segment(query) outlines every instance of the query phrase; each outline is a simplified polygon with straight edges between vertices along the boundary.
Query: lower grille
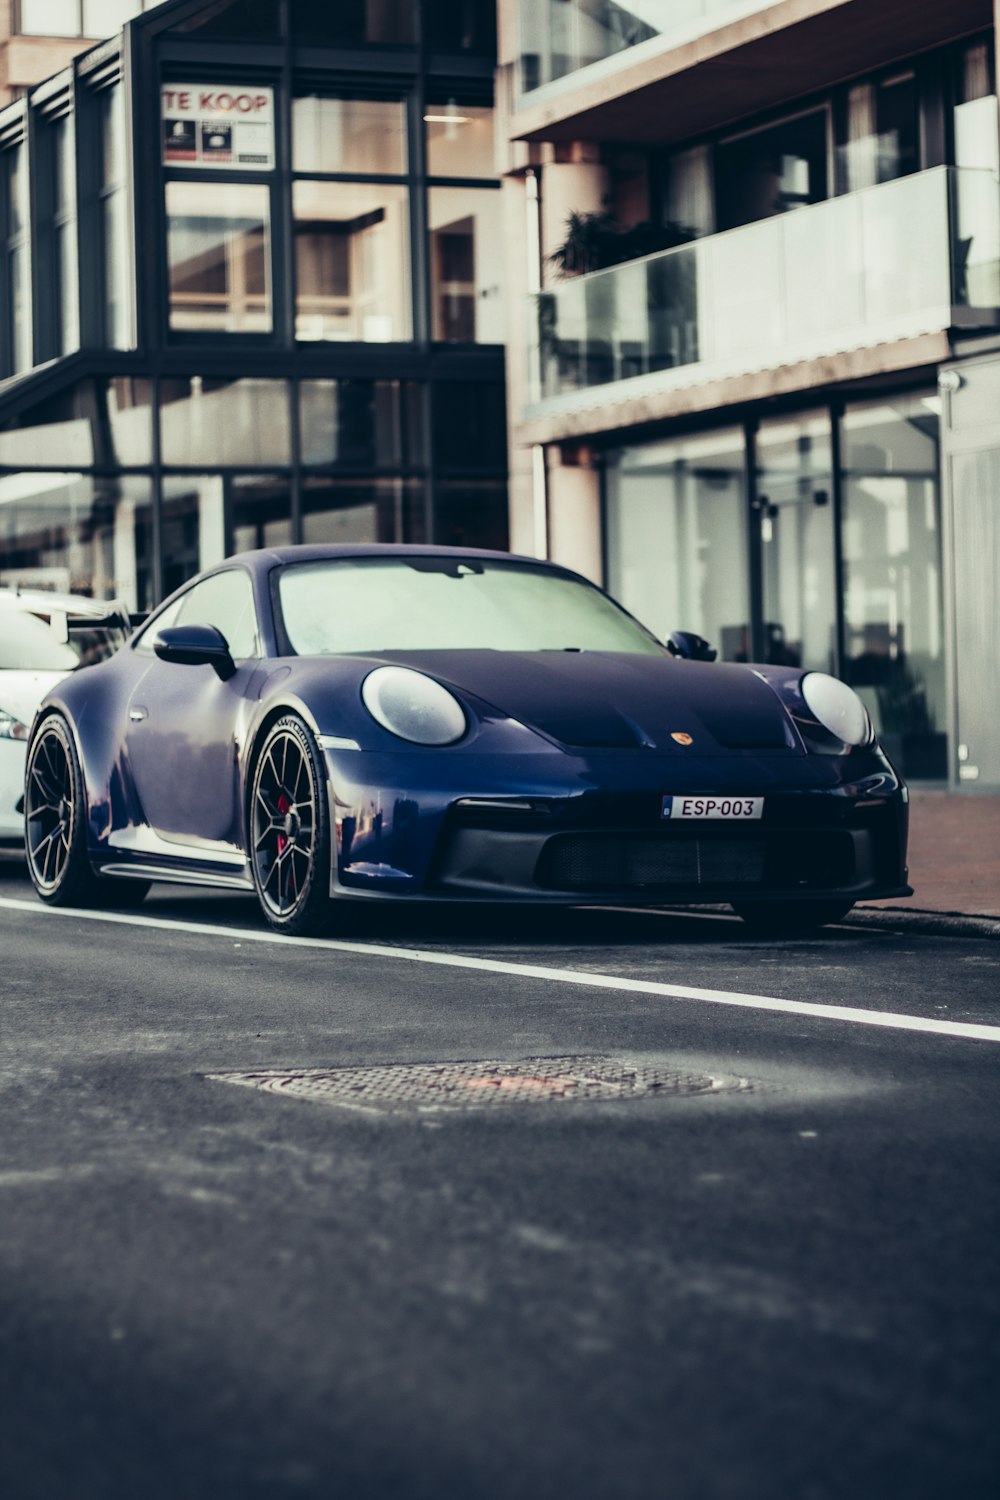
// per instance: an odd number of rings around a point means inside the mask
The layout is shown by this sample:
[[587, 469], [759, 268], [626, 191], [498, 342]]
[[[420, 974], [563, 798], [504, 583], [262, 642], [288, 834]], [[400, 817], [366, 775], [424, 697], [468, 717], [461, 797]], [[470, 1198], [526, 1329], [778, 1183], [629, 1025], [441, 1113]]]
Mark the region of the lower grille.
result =
[[550, 838], [541, 855], [535, 875], [536, 883], [544, 889], [567, 891], [623, 890], [652, 887], [760, 885], [764, 879], [766, 848], [764, 839], [707, 839], [627, 835], [609, 836], [578, 834]]

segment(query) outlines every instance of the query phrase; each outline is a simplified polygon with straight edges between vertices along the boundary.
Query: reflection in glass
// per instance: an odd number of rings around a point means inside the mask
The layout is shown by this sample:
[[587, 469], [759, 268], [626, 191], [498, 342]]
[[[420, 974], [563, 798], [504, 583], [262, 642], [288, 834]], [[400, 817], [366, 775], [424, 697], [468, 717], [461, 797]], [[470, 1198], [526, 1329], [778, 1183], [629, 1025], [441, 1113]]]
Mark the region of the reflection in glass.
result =
[[429, 102], [424, 117], [426, 132], [427, 166], [428, 175], [436, 177], [496, 179], [497, 175], [495, 160], [494, 111], [491, 107], [465, 105], [451, 98], [441, 102]]
[[105, 344], [114, 349], [129, 349], [133, 345], [131, 292], [132, 278], [130, 267], [126, 185], [126, 141], [123, 91], [120, 83], [101, 91], [99, 98], [102, 149], [101, 200]]
[[255, 379], [237, 381], [215, 380], [195, 376], [187, 380], [165, 379], [161, 382], [161, 433], [163, 462], [169, 465], [214, 466], [282, 465], [290, 463], [290, 428], [287, 387], [284, 381]]
[[310, 543], [424, 542], [425, 538], [424, 517], [424, 485], [419, 481], [390, 478], [354, 481], [311, 478], [305, 481], [303, 499], [303, 542]]
[[152, 513], [150, 480], [138, 477], [94, 478], [70, 471], [0, 476], [0, 585], [37, 587], [106, 599], [119, 598], [133, 611], [152, 608]]
[[200, 571], [222, 561], [226, 557], [224, 481], [221, 475], [164, 476], [163, 497], [161, 530], [163, 562], [163, 598]]
[[415, 466], [424, 462], [423, 410], [424, 390], [418, 383], [345, 378], [341, 380], [303, 381], [300, 386], [301, 442], [302, 462], [307, 465], [369, 467]]
[[269, 192], [264, 185], [205, 182], [167, 183], [168, 243], [170, 283], [170, 326], [181, 331], [269, 332], [272, 323], [269, 228]]
[[423, 18], [427, 44], [431, 51], [469, 53], [489, 56], [496, 51], [497, 24], [495, 0], [432, 0], [424, 5]]
[[441, 342], [502, 343], [504, 339], [503, 260], [503, 233], [501, 193], [489, 190], [431, 187], [428, 193], [432, 287], [433, 339]]
[[293, 103], [293, 169], [298, 172], [334, 172], [387, 175], [405, 175], [407, 167], [406, 108], [401, 100], [326, 97], [310, 95], [294, 98]]
[[54, 279], [57, 302], [55, 322], [56, 328], [56, 353], [65, 354], [78, 348], [80, 336], [77, 273], [77, 239], [75, 173], [75, 153], [72, 118], [65, 115], [50, 125]]
[[146, 465], [152, 461], [151, 404], [151, 383], [145, 379], [118, 377], [107, 380], [86, 380], [57, 393], [19, 415], [16, 424], [0, 431], [0, 465], [15, 467], [57, 466], [67, 469]]
[[486, 469], [502, 472], [507, 468], [507, 438], [505, 408], [505, 387], [500, 381], [438, 381], [433, 385], [435, 467], [440, 471], [476, 472]]
[[292, 541], [290, 480], [282, 476], [255, 474], [235, 476], [231, 481], [231, 501], [230, 508], [232, 533], [230, 551], [236, 552], [289, 545]]
[[821, 201], [827, 197], [827, 109], [821, 108], [720, 143], [714, 156], [718, 229], [722, 230], [733, 228]]
[[940, 399], [933, 393], [849, 406], [843, 420], [843, 547], [845, 634], [845, 679], [859, 691], [889, 752], [904, 774], [922, 778], [946, 775], [946, 703], [942, 604], [939, 481]]
[[663, 640], [675, 629], [693, 630], [715, 645], [724, 661], [750, 660], [746, 518], [747, 510], [744, 434], [739, 427], [706, 434], [624, 449], [611, 456], [607, 471], [608, 590]]
[[27, 161], [26, 148], [22, 145], [15, 145], [2, 152], [3, 173], [0, 182], [6, 219], [6, 241], [4, 246], [6, 266], [5, 285], [3, 289], [4, 311], [11, 320], [10, 351], [13, 374], [30, 368], [33, 361], [31, 314], [31, 282]]
[[433, 538], [435, 543], [448, 546], [472, 547], [506, 551], [509, 545], [507, 483], [501, 479], [470, 479], [437, 481], [435, 485], [433, 515]]
[[411, 337], [409, 192], [403, 186], [343, 182], [297, 181], [293, 188], [297, 282], [297, 339], [372, 342], [406, 341]]
[[[196, 32], [202, 37], [263, 38], [274, 40], [279, 34], [279, 0], [216, 0], [216, 3], [200, 10], [193, 16], [178, 23], [175, 28], [180, 33]], [[152, 9], [160, 0], [145, 0], [145, 9]]]
[[828, 413], [762, 422], [757, 439], [757, 502], [759, 506], [763, 587], [764, 661], [832, 672], [836, 671], [836, 594], [831, 431]]

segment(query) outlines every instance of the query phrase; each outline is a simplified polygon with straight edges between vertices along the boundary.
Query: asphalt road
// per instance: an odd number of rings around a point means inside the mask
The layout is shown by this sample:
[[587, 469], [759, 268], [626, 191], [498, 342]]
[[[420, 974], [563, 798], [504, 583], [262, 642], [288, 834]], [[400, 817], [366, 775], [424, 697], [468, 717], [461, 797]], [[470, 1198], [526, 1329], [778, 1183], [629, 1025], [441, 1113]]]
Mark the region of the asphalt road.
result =
[[[717, 1500], [974, 1500], [1000, 1493], [998, 1206], [1000, 942], [845, 926], [790, 944], [755, 939], [727, 917], [587, 912], [533, 915], [364, 908], [347, 943], [272, 942], [247, 900], [157, 886], [136, 919], [102, 921], [38, 909], [15, 860], [0, 864], [0, 1491], [5, 1500], [224, 1500], [255, 1496], [400, 1500]], [[295, 1095], [298, 1074], [321, 1069], [345, 1086], [344, 1103]], [[238, 1075], [277, 1075], [277, 1087], [233, 1086]]]

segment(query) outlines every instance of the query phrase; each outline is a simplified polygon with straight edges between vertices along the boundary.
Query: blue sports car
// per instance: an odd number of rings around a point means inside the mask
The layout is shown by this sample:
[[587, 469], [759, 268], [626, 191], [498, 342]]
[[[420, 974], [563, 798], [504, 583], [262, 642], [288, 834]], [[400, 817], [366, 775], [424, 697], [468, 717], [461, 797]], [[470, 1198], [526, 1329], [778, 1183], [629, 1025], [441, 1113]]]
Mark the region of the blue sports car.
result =
[[802, 930], [841, 918], [857, 899], [906, 895], [907, 791], [874, 736], [866, 709], [852, 690], [830, 675], [791, 668], [716, 663], [702, 640], [679, 632], [666, 647], [597, 587], [559, 566], [500, 553], [433, 546], [293, 546], [234, 556], [175, 592], [113, 658], [62, 680], [49, 692], [32, 726], [26, 765], [26, 851], [39, 897], [55, 905], [133, 905], [155, 879], [255, 891], [268, 923], [289, 935], [321, 931], [356, 898], [585, 904], [729, 903], [746, 921], [768, 929]]

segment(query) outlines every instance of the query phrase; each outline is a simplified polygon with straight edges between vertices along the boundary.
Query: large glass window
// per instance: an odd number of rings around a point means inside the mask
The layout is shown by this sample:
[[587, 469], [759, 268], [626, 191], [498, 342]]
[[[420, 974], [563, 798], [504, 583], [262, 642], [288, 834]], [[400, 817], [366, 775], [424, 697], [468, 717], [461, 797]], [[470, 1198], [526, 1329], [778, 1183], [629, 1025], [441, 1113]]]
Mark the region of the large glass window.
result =
[[424, 0], [423, 13], [424, 30], [428, 46], [434, 52], [459, 52], [488, 55], [496, 49], [497, 24], [495, 0]]
[[452, 97], [429, 104], [424, 116], [428, 174], [433, 177], [493, 179], [497, 176], [495, 157], [494, 112], [492, 107], [463, 104]]
[[17, 144], [4, 151], [0, 157], [2, 165], [0, 215], [4, 225], [3, 257], [4, 265], [2, 300], [3, 322], [7, 324], [7, 350], [0, 349], [0, 355], [10, 367], [11, 374], [31, 368], [33, 360], [33, 346], [31, 312], [30, 220], [26, 146]]
[[118, 31], [126, 21], [146, 10], [152, 9], [160, 0], [20, 0], [19, 32], [26, 35], [99, 38], [109, 36]]
[[0, 478], [0, 584], [39, 587], [109, 599], [118, 597], [132, 609], [145, 610], [152, 607], [152, 505], [149, 479], [139, 477], [93, 478], [77, 472], [19, 473]]
[[[315, 0], [290, 0], [290, 25], [294, 36], [318, 41], [352, 45], [375, 44], [410, 45], [415, 41], [415, 0], [338, 0], [334, 3], [317, 4]], [[441, 0], [431, 0], [432, 7]]]
[[0, 431], [0, 465], [8, 467], [60, 466], [67, 469], [148, 465], [152, 459], [151, 392], [149, 380], [118, 377], [107, 380], [86, 380], [22, 412], [18, 418]]
[[169, 466], [214, 466], [283, 465], [290, 463], [290, 427], [287, 385], [282, 381], [255, 379], [235, 381], [192, 377], [188, 379], [166, 379], [161, 382], [161, 437], [163, 461]]
[[714, 155], [718, 229], [723, 231], [824, 200], [827, 196], [828, 110], [822, 107], [721, 142]]
[[343, 98], [306, 95], [293, 100], [293, 165], [296, 172], [345, 173], [401, 175], [407, 171], [406, 109], [402, 100]]
[[946, 775], [946, 708], [941, 586], [941, 547], [939, 485], [939, 398], [933, 393], [849, 406], [843, 420], [843, 546], [845, 633], [845, 677], [865, 699], [881, 738], [905, 775], [925, 777]]
[[161, 531], [163, 559], [163, 597], [167, 596], [200, 571], [222, 561], [226, 555], [225, 486], [222, 475], [205, 475], [164, 476]]
[[765, 662], [799, 666], [831, 672], [836, 670], [836, 594], [831, 429], [829, 413], [764, 421], [757, 435], [757, 500], [760, 520]]
[[287, 477], [266, 474], [236, 475], [231, 481], [230, 519], [231, 523], [231, 551], [235, 552], [288, 545], [292, 542], [291, 502], [290, 483]]
[[424, 524], [424, 484], [417, 481], [390, 478], [352, 481], [316, 478], [305, 480], [303, 498], [303, 542], [310, 543], [422, 542], [426, 540]]
[[303, 340], [342, 340], [374, 343], [409, 340], [412, 331], [410, 270], [409, 195], [404, 185], [298, 180], [293, 189], [297, 283], [296, 336]]
[[302, 381], [300, 388], [301, 447], [302, 463], [313, 466], [341, 466], [363, 468], [384, 468], [419, 465], [425, 462], [423, 419], [423, 388], [417, 383], [360, 379]]
[[501, 194], [497, 191], [447, 187], [431, 187], [428, 192], [432, 287], [432, 336], [437, 342], [502, 343], [505, 339], [503, 285], [505, 276]]
[[861, 81], [848, 87], [844, 115], [844, 143], [838, 151], [838, 178], [841, 191], [853, 192], [906, 175], [919, 169], [919, 93], [916, 75], [911, 69], [881, 79]]
[[170, 326], [177, 331], [269, 332], [272, 325], [270, 262], [269, 191], [265, 185], [224, 182], [172, 182], [167, 184], [168, 248], [170, 282]]
[[714, 644], [723, 660], [746, 661], [751, 657], [748, 585], [746, 464], [744, 430], [735, 428], [622, 450], [611, 458], [607, 472], [607, 515], [608, 585], [611, 593], [663, 640], [674, 629], [694, 630]]
[[467, 478], [450, 480], [439, 480], [435, 483], [433, 518], [433, 541], [442, 545], [506, 550], [509, 544], [508, 519], [508, 494], [506, 480]]
[[72, 116], [67, 115], [52, 122], [50, 128], [54, 280], [57, 302], [55, 323], [57, 353], [66, 354], [79, 347], [79, 300], [77, 274], [77, 241], [75, 167], [75, 146]]
[[102, 236], [105, 341], [111, 348], [126, 349], [133, 346], [131, 288], [133, 280], [130, 266], [126, 182], [126, 152], [123, 90], [119, 84], [102, 91], [99, 97], [101, 128], [101, 184], [100, 193]]

